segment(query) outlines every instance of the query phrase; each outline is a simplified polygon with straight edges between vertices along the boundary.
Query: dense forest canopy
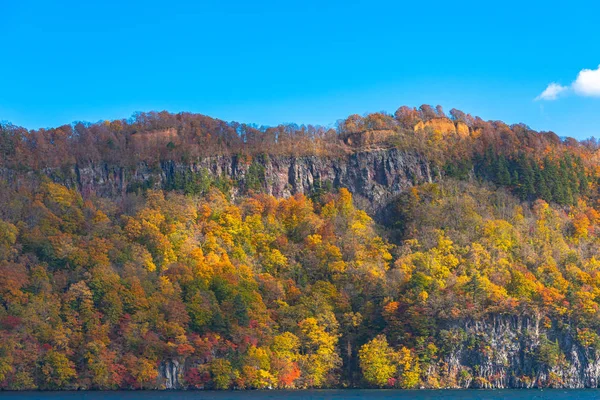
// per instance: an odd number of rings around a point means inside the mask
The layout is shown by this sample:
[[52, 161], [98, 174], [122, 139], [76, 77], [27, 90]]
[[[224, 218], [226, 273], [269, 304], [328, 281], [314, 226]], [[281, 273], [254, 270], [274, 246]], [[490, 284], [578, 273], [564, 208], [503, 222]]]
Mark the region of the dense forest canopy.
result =
[[338, 121], [336, 129], [318, 126], [289, 124], [272, 127], [262, 127], [234, 122], [227, 122], [199, 114], [158, 112], [137, 112], [129, 119], [92, 123], [79, 122], [50, 129], [29, 130], [5, 122], [0, 125], [0, 166], [34, 169], [60, 166], [64, 164], [106, 161], [124, 164], [143, 162], [152, 163], [161, 160], [192, 160], [198, 157], [243, 153], [252, 155], [264, 153], [267, 148], [269, 154], [301, 154], [337, 155], [354, 150], [362, 145], [374, 144], [415, 148], [432, 156], [437, 155], [442, 161], [453, 155], [470, 156], [474, 153], [483, 154], [489, 147], [497, 154], [512, 156], [520, 152], [525, 152], [537, 158], [549, 153], [555, 157], [567, 151], [589, 156], [599, 148], [594, 138], [579, 142], [571, 137], [562, 139], [552, 132], [537, 132], [523, 124], [507, 125], [499, 121], [486, 121], [453, 108], [447, 116], [440, 106], [422, 105], [419, 109], [402, 106], [393, 115], [383, 112], [369, 114], [364, 116], [354, 115]]
[[[0, 168], [29, 172], [79, 163], [150, 164], [166, 160], [182, 162], [222, 154], [244, 154], [255, 158], [267, 154], [339, 157], [349, 153], [384, 148], [410, 149], [428, 157], [439, 179], [415, 186], [393, 199], [391, 217], [380, 225], [354, 204], [352, 194], [344, 188], [320, 187], [310, 194], [278, 199], [261, 192], [261, 186], [247, 184], [243, 196], [230, 197], [231, 182], [203, 179], [191, 183], [182, 178], [163, 190], [141, 188], [120, 198], [84, 197], [78, 190], [47, 179], [33, 189], [0, 182], [0, 389], [118, 389], [159, 388], [165, 385], [164, 363], [182, 365], [179, 383], [183, 388], [295, 388], [353, 386], [413, 388], [418, 387], [489, 387], [502, 382], [503, 376], [486, 372], [481, 360], [494, 359], [493, 344], [485, 336], [469, 333], [464, 322], [499, 316], [528, 316], [550, 332], [568, 332], [588, 359], [600, 356], [600, 216], [597, 192], [597, 141], [562, 139], [550, 132], [536, 132], [525, 126], [480, 120], [453, 108], [448, 118], [440, 107], [422, 106], [418, 109], [402, 107], [394, 114], [353, 115], [338, 123], [337, 129], [289, 125], [263, 129], [192, 114], [140, 113], [130, 119], [92, 124], [78, 123], [53, 129], [30, 131], [4, 123], [0, 129]], [[567, 355], [556, 338], [543, 334], [512, 378], [519, 386], [566, 386]], [[476, 364], [468, 365], [452, 361], [459, 350]]]

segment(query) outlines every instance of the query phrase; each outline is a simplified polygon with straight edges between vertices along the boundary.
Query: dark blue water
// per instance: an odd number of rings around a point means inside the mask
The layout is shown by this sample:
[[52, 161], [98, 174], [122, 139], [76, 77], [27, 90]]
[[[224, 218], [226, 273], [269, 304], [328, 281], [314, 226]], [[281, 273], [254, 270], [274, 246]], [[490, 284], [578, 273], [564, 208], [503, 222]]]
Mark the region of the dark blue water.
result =
[[193, 391], [183, 392], [173, 391], [165, 392], [149, 391], [127, 392], [0, 392], [0, 398], [32, 400], [56, 400], [60, 399], [71, 400], [115, 400], [119, 399], [130, 400], [228, 400], [275, 400], [281, 399], [304, 400], [337, 400], [348, 399], [361, 400], [365, 399], [386, 400], [398, 399], [403, 400], [413, 399], [418, 400], [503, 400], [514, 399], [518, 400], [583, 399], [600, 399], [600, 390], [567, 390], [557, 389], [539, 390], [531, 389], [529, 390], [456, 390], [414, 391], [388, 390], [320, 390], [298, 391], [249, 391], [227, 392]]

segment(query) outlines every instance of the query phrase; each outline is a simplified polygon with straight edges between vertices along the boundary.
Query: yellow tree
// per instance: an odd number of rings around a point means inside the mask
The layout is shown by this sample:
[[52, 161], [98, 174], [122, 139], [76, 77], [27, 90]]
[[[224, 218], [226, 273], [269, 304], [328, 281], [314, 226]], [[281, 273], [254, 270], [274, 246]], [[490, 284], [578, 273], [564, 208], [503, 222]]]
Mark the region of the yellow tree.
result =
[[399, 351], [397, 355], [399, 378], [398, 384], [402, 388], [407, 389], [414, 388], [419, 383], [420, 373], [420, 367], [418, 357], [409, 349], [403, 346]]
[[53, 389], [63, 388], [71, 382], [76, 377], [76, 373], [73, 362], [68, 359], [63, 353], [51, 350], [47, 352], [43, 358], [41, 368], [42, 378], [47, 387]]
[[341, 360], [336, 351], [336, 347], [338, 340], [337, 334], [327, 332], [325, 328], [319, 324], [315, 318], [310, 317], [305, 319], [298, 324], [302, 334], [301, 339], [303, 354], [301, 358], [301, 362], [304, 372], [305, 381], [307, 386], [321, 387], [326, 384], [328, 375], [341, 364]]
[[394, 362], [394, 351], [388, 344], [386, 337], [383, 335], [379, 335], [362, 346], [359, 351], [359, 355], [360, 367], [364, 377], [367, 382], [372, 385], [382, 387], [390, 384], [397, 371], [397, 367]]

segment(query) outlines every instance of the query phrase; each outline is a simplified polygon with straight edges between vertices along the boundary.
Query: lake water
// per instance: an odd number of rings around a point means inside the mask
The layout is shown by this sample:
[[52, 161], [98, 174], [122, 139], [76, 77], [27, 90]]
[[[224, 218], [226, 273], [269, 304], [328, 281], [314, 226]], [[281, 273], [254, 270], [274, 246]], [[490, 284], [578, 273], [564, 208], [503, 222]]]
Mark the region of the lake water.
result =
[[503, 400], [514, 399], [519, 400], [590, 399], [600, 399], [600, 390], [591, 389], [587, 390], [569, 390], [557, 389], [539, 390], [531, 389], [529, 390], [458, 390], [412, 391], [390, 390], [320, 390], [298, 391], [227, 391], [223, 392], [201, 391], [149, 391], [127, 392], [0, 392], [0, 398], [32, 400], [80, 400], [115, 400], [119, 399], [130, 400], [251, 400], [270, 400], [281, 399], [304, 400], [343, 400], [348, 399], [361, 400], [365, 399], [384, 400], [441, 400]]

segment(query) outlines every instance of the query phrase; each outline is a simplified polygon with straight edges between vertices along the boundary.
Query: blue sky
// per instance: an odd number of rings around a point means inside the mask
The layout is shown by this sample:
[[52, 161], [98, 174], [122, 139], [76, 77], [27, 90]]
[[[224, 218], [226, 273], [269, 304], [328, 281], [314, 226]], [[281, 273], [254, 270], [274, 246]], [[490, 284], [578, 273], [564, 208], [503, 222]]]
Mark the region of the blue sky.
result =
[[[79, 120], [92, 121], [129, 117], [135, 111], [161, 110], [198, 112], [222, 119], [271, 125], [284, 122], [330, 125], [344, 116], [384, 110], [392, 113], [399, 105], [441, 104], [448, 111], [452, 106], [486, 119], [498, 119], [510, 123], [523, 122], [538, 130], [548, 130], [582, 139], [600, 133], [600, 88], [594, 90], [600, 73], [584, 75], [584, 89], [573, 84], [582, 69], [596, 70], [600, 64], [600, 32], [598, 28], [599, 5], [592, 1], [565, 2], [541, 1], [464, 2], [344, 1], [136, 1], [78, 1], [0, 0], [0, 119], [30, 128], [57, 126]], [[551, 82], [556, 84], [542, 98], [538, 98]]]

